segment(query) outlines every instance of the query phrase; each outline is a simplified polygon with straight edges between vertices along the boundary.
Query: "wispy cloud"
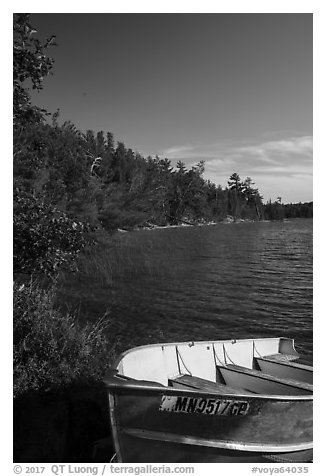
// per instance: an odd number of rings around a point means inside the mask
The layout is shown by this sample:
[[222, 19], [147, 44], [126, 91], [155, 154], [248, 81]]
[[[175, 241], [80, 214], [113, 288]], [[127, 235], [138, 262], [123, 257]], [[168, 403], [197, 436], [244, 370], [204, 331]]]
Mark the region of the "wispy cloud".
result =
[[251, 176], [266, 199], [281, 196], [287, 201], [312, 200], [312, 175], [313, 141], [311, 136], [305, 136], [293, 136], [284, 138], [247, 144], [212, 144], [203, 146], [185, 145], [168, 149], [161, 154], [171, 159], [182, 160], [189, 166], [201, 160], [205, 160], [205, 177], [225, 187], [228, 178], [233, 172], [237, 172], [243, 178]]
[[190, 157], [195, 150], [194, 146], [188, 145], [181, 145], [183, 146], [179, 146], [171, 147], [163, 151], [160, 155], [167, 157], [171, 159], [178, 159], [186, 157]]

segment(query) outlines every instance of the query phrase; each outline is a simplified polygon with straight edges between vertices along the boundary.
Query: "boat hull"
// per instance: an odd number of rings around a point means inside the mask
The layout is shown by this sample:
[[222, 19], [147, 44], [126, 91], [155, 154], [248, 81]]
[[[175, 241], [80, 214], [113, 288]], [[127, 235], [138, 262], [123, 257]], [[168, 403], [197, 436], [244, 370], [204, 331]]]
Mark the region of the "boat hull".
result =
[[[112, 377], [107, 383], [109, 394], [112, 427], [118, 461], [125, 462], [260, 462], [266, 461], [307, 462], [312, 460], [312, 397], [284, 397], [280, 398], [252, 395], [226, 395], [220, 396], [210, 393], [197, 392], [163, 387], [152, 387], [148, 384], [142, 385], [128, 381], [122, 385]], [[209, 411], [220, 401], [220, 409], [228, 402], [233, 409], [243, 409], [223, 414]]]

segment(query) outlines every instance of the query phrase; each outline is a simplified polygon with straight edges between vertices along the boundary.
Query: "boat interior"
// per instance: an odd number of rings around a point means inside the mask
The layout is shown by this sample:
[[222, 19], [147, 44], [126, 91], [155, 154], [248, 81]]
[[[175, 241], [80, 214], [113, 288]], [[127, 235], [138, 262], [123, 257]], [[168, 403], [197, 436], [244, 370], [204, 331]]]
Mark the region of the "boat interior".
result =
[[293, 339], [282, 338], [271, 338], [180, 343], [148, 345], [136, 348], [123, 354], [116, 366], [117, 372], [115, 376], [125, 383], [129, 381], [141, 385], [160, 385], [206, 393], [248, 395], [252, 394], [298, 396], [313, 395], [313, 368], [308, 362], [304, 362], [294, 348]]

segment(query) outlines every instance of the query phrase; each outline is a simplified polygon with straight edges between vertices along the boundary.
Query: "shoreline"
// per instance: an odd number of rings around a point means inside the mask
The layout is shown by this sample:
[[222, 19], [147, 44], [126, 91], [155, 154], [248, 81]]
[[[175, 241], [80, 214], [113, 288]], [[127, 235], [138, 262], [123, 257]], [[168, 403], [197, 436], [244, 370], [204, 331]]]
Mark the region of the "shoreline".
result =
[[131, 229], [118, 228], [116, 231], [119, 233], [125, 233], [133, 231], [141, 231], [145, 230], [147, 231], [167, 229], [173, 228], [196, 227], [211, 226], [224, 225], [235, 224], [248, 223], [265, 222], [269, 222], [272, 220], [263, 220], [257, 221], [259, 220], [245, 219], [238, 219], [234, 220], [234, 217], [228, 216], [221, 221], [217, 222], [213, 221], [201, 223], [183, 223], [175, 225], [161, 225], [149, 224], [146, 226], [137, 226]]

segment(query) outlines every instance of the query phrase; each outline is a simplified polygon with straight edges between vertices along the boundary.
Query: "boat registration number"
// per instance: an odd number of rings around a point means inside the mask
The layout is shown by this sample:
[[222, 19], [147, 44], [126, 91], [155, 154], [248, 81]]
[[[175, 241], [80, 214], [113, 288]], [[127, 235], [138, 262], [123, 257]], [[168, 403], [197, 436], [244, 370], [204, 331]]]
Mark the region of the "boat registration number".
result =
[[163, 395], [159, 410], [164, 411], [178, 413], [192, 413], [212, 415], [241, 416], [247, 415], [250, 406], [248, 401], [240, 400], [214, 399], [209, 399], [192, 397], [174, 396]]

